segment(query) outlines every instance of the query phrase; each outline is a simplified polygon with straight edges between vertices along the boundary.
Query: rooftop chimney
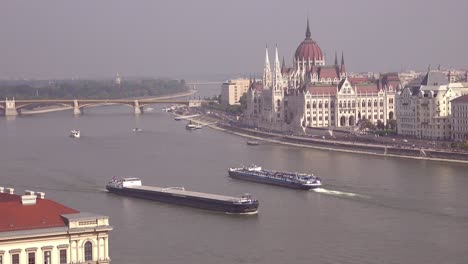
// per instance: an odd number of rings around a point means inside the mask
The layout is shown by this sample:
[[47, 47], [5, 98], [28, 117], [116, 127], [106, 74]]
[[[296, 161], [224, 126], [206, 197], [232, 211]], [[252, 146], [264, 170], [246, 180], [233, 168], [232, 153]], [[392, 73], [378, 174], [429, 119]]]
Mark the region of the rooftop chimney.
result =
[[36, 192], [36, 197], [39, 199], [45, 199], [45, 193], [43, 192]]
[[14, 188], [5, 188], [5, 193], [14, 194]]
[[0, 193], [4, 193], [4, 187], [1, 187], [0, 185]]
[[34, 195], [34, 191], [29, 190], [25, 190], [24, 193], [26, 195]]
[[34, 195], [30, 195], [26, 194], [21, 196], [21, 203], [24, 205], [35, 205], [36, 203], [36, 196]]

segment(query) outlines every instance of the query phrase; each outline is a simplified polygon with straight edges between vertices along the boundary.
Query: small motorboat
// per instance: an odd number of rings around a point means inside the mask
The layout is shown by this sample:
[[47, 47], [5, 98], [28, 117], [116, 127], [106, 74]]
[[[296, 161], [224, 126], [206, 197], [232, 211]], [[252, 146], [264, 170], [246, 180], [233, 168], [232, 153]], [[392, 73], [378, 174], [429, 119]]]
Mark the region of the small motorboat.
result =
[[133, 128], [133, 132], [140, 132], [144, 130], [140, 128]]
[[186, 129], [191, 130], [200, 129], [203, 127], [199, 124], [191, 123], [191, 122], [186, 125]]
[[74, 129], [70, 131], [70, 137], [75, 138], [80, 138], [80, 132], [81, 131], [77, 130]]
[[257, 141], [247, 141], [247, 145], [249, 145], [254, 146], [259, 145], [259, 142]]

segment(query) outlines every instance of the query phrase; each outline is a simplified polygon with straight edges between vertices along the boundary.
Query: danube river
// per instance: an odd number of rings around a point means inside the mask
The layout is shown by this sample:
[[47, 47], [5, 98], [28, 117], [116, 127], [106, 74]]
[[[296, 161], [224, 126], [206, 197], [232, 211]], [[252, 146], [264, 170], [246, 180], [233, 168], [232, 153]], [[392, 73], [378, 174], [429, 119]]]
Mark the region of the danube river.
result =
[[[154, 106], [154, 110], [137, 117], [132, 114], [133, 110], [123, 105], [85, 109], [84, 116], [74, 117], [70, 110], [42, 115], [17, 117], [14, 121], [0, 118], [0, 186], [14, 187], [17, 193], [27, 189], [45, 192], [47, 197], [79, 210], [109, 215], [114, 230], [110, 235], [110, 255], [114, 264], [181, 263], [263, 263], [267, 264], [304, 263], [466, 263], [468, 256], [468, 177], [466, 165], [395, 158], [388, 158], [299, 148], [268, 144], [247, 147], [246, 139], [206, 128], [195, 131], [185, 131], [185, 121], [174, 121], [170, 114], [160, 112], [161, 106]], [[103, 187], [113, 176], [120, 177], [125, 176], [140, 177], [146, 185], [181, 186], [192, 190], [237, 196], [248, 192], [260, 200], [259, 214], [255, 215], [230, 215], [108, 194]], [[252, 163], [271, 169], [315, 173], [323, 178], [325, 188], [314, 191], [300, 191], [230, 179], [227, 175], [227, 167]], [[73, 139], [67, 136], [72, 128], [81, 129], [82, 139]], [[143, 128], [143, 132], [132, 132], [135, 127]]]

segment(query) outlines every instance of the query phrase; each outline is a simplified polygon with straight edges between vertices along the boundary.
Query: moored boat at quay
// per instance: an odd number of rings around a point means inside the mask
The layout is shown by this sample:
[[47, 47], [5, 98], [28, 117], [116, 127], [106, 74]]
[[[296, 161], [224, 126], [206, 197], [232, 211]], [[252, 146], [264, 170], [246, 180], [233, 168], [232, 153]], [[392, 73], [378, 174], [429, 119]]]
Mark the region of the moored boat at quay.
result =
[[106, 185], [106, 189], [111, 193], [133, 197], [187, 206], [203, 209], [234, 214], [253, 214], [257, 213], [259, 204], [258, 200], [253, 199], [250, 194], [246, 194], [241, 197], [235, 197], [213, 194], [189, 191], [182, 187], [173, 187], [165, 188], [149, 186], [144, 186], [139, 178], [129, 178], [117, 179], [115, 178]]
[[321, 179], [311, 174], [307, 174], [287, 172], [281, 172], [277, 171], [265, 170], [258, 166], [253, 165], [249, 167], [233, 168], [229, 168], [228, 173], [231, 178], [246, 180], [263, 183], [282, 186], [291, 188], [308, 190], [320, 187], [322, 183]]

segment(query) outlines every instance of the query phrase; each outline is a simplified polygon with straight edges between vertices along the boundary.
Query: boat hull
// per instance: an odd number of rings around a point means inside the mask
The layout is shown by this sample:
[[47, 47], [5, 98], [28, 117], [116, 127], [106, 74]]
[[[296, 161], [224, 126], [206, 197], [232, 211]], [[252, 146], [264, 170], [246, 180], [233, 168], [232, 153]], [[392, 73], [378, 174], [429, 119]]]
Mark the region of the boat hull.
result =
[[106, 189], [110, 192], [115, 194], [162, 202], [180, 205], [193, 207], [201, 209], [209, 210], [233, 214], [253, 214], [257, 213], [259, 204], [258, 201], [251, 203], [236, 203], [220, 200], [203, 198], [170, 193], [171, 192], [160, 192], [129, 188], [118, 188], [110, 186], [106, 186]]
[[252, 174], [248, 174], [243, 172], [235, 171], [230, 171], [232, 170], [228, 171], [230, 177], [235, 179], [246, 180], [261, 183], [280, 186], [291, 188], [295, 189], [308, 190], [320, 187], [320, 185], [306, 185], [298, 183], [291, 182], [287, 182], [275, 179], [264, 177], [257, 176]]

